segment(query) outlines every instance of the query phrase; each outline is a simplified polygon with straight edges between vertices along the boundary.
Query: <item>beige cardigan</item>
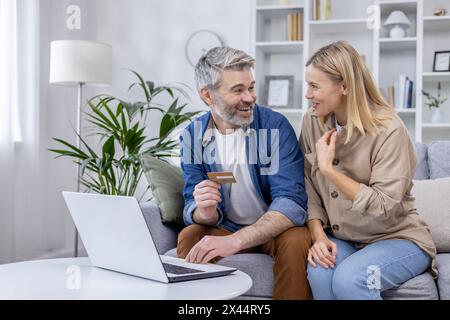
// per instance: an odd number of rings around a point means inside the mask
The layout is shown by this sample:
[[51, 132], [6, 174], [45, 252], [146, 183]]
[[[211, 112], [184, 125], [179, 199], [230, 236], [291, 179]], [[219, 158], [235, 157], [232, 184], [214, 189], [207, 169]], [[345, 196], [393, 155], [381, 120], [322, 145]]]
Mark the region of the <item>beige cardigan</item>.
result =
[[[398, 116], [393, 113], [393, 119], [386, 122], [386, 127], [380, 129], [380, 134], [375, 136], [368, 133], [364, 136], [356, 129], [349, 142], [345, 145], [346, 132], [345, 128], [337, 137], [335, 159], [333, 163], [336, 169], [350, 178], [360, 183], [359, 191], [352, 202], [342, 192], [320, 173], [317, 163], [315, 144], [324, 134], [319, 125], [319, 120], [310, 109], [303, 117], [300, 145], [305, 157], [305, 181], [308, 198], [308, 220], [320, 219], [325, 227], [330, 227], [334, 236], [339, 239], [352, 241], [359, 247], [381, 240], [392, 239], [406, 239], [412, 241], [432, 257], [432, 272], [437, 275], [435, 264], [436, 249], [428, 227], [418, 214], [415, 207], [415, 200], [411, 193], [417, 158], [413, 144], [403, 123]], [[329, 117], [324, 127], [328, 131], [335, 127], [334, 115]]]

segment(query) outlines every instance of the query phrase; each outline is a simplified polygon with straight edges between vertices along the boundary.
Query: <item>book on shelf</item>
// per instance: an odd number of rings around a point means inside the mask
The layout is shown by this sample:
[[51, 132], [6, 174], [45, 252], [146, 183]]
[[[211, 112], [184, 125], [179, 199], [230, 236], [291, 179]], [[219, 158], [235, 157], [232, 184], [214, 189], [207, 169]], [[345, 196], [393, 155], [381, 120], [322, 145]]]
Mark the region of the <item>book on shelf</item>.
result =
[[297, 28], [298, 34], [298, 39], [299, 41], [303, 41], [303, 34], [304, 18], [304, 14], [303, 12], [299, 12], [297, 13], [298, 19], [298, 30]]
[[287, 40], [290, 41], [302, 41], [303, 39], [303, 12], [296, 12], [298, 13], [289, 14], [287, 17]]
[[287, 39], [288, 41], [292, 41], [294, 40], [293, 27], [294, 22], [293, 21], [293, 14], [288, 14], [287, 17]]
[[393, 85], [389, 85], [387, 89], [387, 96], [389, 105], [393, 107], [394, 109], [395, 105], [395, 100], [394, 87]]
[[413, 101], [414, 95], [413, 96], [414, 89], [413, 91], [414, 84], [412, 80], [408, 79], [406, 85], [406, 92], [405, 90], [406, 96], [406, 107], [407, 109], [411, 109], [413, 105]]
[[395, 107], [395, 109], [408, 109], [413, 108], [414, 98], [414, 82], [410, 79], [404, 74], [401, 74], [398, 80], [394, 81], [393, 85], [388, 86], [388, 97], [389, 103]]
[[405, 96], [406, 84], [407, 76], [403, 74], [402, 73], [399, 77], [399, 94], [398, 99], [397, 108], [402, 109], [405, 103]]
[[313, 0], [313, 8], [312, 8], [314, 20], [327, 20], [331, 19], [332, 8], [332, 4], [331, 0]]

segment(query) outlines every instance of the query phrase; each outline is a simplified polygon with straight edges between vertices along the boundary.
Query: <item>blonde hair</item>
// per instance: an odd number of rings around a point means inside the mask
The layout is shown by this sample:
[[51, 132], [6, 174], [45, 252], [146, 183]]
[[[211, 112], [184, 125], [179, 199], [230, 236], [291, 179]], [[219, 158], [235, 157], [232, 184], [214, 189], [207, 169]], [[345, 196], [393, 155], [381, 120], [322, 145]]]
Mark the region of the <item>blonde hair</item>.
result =
[[[347, 134], [345, 143], [349, 142], [354, 132], [355, 128], [365, 137], [366, 131], [375, 135], [379, 134], [379, 127], [384, 126], [383, 121], [395, 118], [395, 113], [393, 107], [388, 104], [378, 89], [370, 72], [359, 53], [350, 45], [344, 41], [338, 41], [319, 49], [307, 62], [306, 66], [311, 65], [328, 75], [331, 80], [337, 83], [343, 83], [347, 89], [346, 103], [347, 117]], [[323, 130], [325, 130], [324, 124], [329, 117], [320, 117], [320, 123]], [[385, 110], [391, 112], [379, 112]]]

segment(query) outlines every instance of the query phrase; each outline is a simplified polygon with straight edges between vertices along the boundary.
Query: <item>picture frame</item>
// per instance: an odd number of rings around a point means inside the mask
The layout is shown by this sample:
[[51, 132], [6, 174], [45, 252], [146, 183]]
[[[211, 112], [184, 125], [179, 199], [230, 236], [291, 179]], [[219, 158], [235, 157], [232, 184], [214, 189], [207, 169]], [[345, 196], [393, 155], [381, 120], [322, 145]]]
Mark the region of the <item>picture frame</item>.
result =
[[272, 108], [288, 109], [294, 107], [294, 103], [293, 99], [294, 95], [294, 75], [269, 75], [265, 77], [264, 102], [266, 106]]
[[450, 70], [450, 50], [448, 51], [437, 51], [434, 53], [433, 72], [449, 72]]

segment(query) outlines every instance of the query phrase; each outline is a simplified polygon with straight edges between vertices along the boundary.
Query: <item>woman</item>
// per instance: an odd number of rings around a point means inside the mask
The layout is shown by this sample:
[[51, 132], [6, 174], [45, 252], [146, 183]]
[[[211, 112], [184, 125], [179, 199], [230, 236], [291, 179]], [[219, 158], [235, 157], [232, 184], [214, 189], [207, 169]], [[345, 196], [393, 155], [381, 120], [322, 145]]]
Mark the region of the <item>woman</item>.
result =
[[308, 224], [313, 241], [308, 257], [308, 278], [315, 299], [381, 299], [381, 292], [393, 288], [422, 273], [432, 264], [433, 273], [437, 274], [434, 264], [436, 252], [428, 227], [418, 215], [411, 192], [416, 160], [415, 150], [404, 124], [380, 94], [370, 73], [362, 59], [355, 49], [345, 42], [340, 41], [322, 48], [311, 57], [306, 66], [306, 80], [308, 84], [306, 98], [310, 100], [312, 107], [304, 116], [300, 141], [302, 150], [305, 155], [305, 177], [308, 196]]

